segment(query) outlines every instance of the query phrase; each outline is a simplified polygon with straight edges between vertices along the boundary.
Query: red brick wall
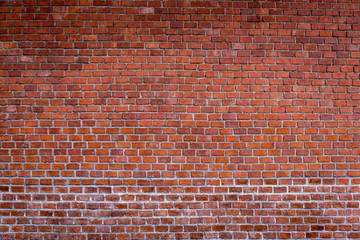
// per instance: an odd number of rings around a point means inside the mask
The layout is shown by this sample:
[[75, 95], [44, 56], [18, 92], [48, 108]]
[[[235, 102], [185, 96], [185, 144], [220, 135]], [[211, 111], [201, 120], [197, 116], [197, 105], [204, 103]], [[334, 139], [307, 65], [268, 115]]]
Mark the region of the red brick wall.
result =
[[359, 184], [360, 98], [359, 62], [360, 56], [360, 2], [348, 0], [300, 1], [134, 1], [74, 0], [1, 0], [0, 5], [0, 160], [0, 228], [2, 239], [275, 239], [291, 238], [295, 239], [360, 238]]

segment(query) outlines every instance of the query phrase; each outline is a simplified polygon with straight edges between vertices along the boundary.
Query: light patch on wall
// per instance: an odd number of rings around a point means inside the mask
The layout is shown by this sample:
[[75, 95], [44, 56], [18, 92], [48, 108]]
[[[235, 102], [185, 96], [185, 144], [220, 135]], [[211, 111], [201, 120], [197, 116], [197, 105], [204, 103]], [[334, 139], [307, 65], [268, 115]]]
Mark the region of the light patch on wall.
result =
[[140, 13], [145, 14], [153, 14], [154, 12], [154, 8], [141, 8], [140, 11]]

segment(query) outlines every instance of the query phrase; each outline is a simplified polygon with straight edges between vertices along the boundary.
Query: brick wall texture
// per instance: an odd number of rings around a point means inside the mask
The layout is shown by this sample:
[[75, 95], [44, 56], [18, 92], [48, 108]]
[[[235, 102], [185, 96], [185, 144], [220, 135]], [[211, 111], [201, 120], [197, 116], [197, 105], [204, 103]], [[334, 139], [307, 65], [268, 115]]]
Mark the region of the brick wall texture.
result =
[[360, 0], [183, 1], [57, 0], [0, 0], [0, 239], [94, 240], [147, 239], [360, 239], [360, 120]]

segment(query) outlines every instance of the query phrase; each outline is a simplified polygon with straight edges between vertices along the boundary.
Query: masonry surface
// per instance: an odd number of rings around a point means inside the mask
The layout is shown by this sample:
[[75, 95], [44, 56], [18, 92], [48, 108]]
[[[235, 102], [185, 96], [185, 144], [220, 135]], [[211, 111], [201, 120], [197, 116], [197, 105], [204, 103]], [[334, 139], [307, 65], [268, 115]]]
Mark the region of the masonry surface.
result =
[[360, 239], [359, 209], [360, 193], [360, 120], [360, 82], [359, 78], [360, 42], [360, 1], [341, 0], [305, 1], [145, 1], [63, 0], [1, 0], [0, 8], [0, 239], [61, 239], [65, 240], [106, 239]]

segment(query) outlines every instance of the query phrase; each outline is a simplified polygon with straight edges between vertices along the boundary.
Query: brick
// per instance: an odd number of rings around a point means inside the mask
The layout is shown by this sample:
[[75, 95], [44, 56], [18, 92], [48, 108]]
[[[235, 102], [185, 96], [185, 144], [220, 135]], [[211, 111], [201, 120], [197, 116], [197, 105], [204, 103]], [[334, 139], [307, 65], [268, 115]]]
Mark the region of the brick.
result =
[[0, 74], [1, 78], [0, 95], [0, 211], [3, 217], [0, 221], [0, 231], [4, 239], [256, 239], [293, 239], [359, 238], [358, 186], [360, 182], [359, 149], [359, 39], [359, 3], [349, 1], [316, 3], [273, 1], [149, 1], [28, 0], [24, 1], [0, 1]]

